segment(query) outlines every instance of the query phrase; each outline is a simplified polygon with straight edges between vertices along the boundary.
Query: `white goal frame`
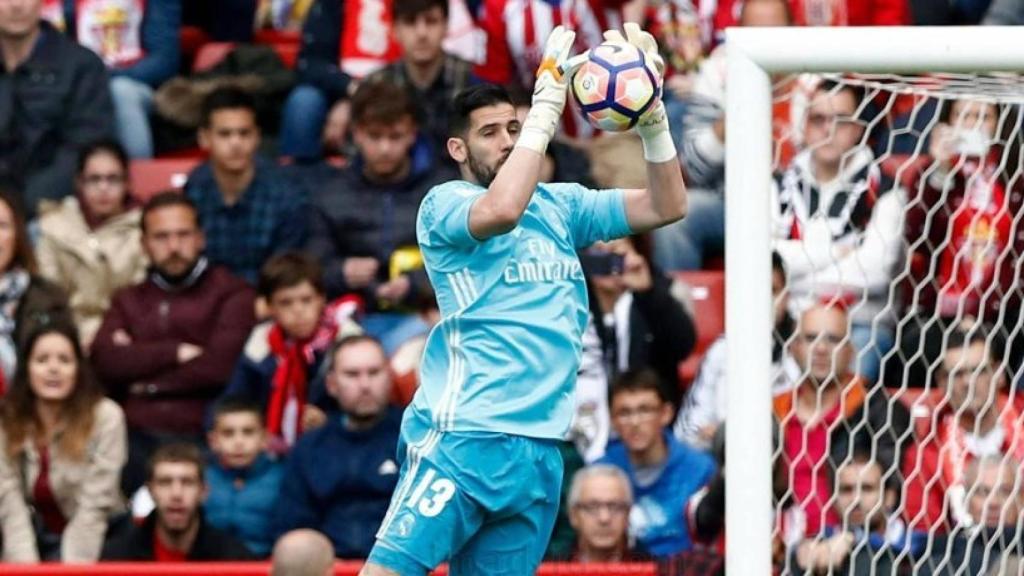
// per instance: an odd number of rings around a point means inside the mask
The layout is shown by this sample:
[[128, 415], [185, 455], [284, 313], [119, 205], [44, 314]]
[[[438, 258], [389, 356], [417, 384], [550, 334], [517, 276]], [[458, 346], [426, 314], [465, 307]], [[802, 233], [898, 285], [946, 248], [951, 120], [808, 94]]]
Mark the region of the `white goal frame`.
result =
[[771, 575], [772, 512], [771, 351], [772, 309], [771, 292], [770, 177], [773, 168], [771, 119], [772, 93], [769, 73], [823, 72], [896, 73], [1024, 71], [1024, 27], [920, 27], [790, 28], [731, 28], [727, 30], [728, 68], [726, 88], [726, 310], [728, 407], [726, 433], [727, 472], [726, 493], [727, 573], [739, 576]]

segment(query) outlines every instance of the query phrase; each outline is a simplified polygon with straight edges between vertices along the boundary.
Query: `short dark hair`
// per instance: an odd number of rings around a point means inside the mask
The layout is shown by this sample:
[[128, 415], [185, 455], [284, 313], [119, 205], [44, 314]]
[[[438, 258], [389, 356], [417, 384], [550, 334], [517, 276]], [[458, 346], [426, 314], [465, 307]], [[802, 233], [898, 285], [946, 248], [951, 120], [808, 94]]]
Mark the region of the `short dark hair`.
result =
[[814, 91], [828, 94], [846, 91], [855, 99], [855, 108], [859, 109], [865, 97], [866, 93], [864, 87], [854, 84], [843, 82], [830, 78], [826, 78], [819, 82]]
[[411, 118], [415, 123], [417, 119], [417, 109], [416, 104], [407, 89], [389, 80], [381, 78], [362, 83], [351, 98], [351, 114], [353, 126], [364, 126], [374, 124], [391, 125], [406, 117]]
[[296, 286], [304, 282], [309, 282], [319, 294], [325, 294], [325, 288], [322, 268], [316, 260], [304, 252], [294, 251], [289, 251], [271, 257], [263, 266], [260, 272], [258, 284], [258, 292], [269, 301], [275, 292]]
[[91, 142], [84, 145], [79, 151], [76, 170], [76, 175], [82, 175], [84, 171], [89, 159], [98, 154], [108, 154], [114, 157], [119, 163], [127, 176], [129, 165], [129, 159], [122, 145], [116, 140], [109, 138], [103, 138]]
[[642, 369], [638, 370], [630, 370], [620, 373], [612, 382], [609, 397], [610, 404], [618, 394], [629, 392], [655, 392], [663, 403], [671, 403], [671, 400], [657, 373], [650, 369]]
[[256, 401], [249, 397], [240, 395], [229, 395], [218, 400], [213, 407], [212, 418], [213, 427], [215, 427], [220, 417], [228, 414], [245, 413], [251, 413], [256, 415], [262, 424], [264, 420], [264, 415], [262, 406]]
[[246, 91], [236, 87], [223, 87], [214, 90], [204, 98], [201, 108], [201, 127], [209, 127], [214, 113], [218, 111], [232, 109], [244, 109], [250, 111], [255, 119], [258, 115], [254, 97]]
[[162, 463], [186, 463], [196, 465], [201, 483], [204, 482], [205, 466], [200, 450], [195, 444], [183, 442], [176, 442], [162, 445], [152, 454], [147, 463], [147, 481], [152, 481], [157, 466]]
[[393, 4], [393, 17], [394, 21], [403, 21], [407, 22], [412, 21], [419, 15], [430, 11], [436, 8], [440, 8], [443, 12], [446, 22], [449, 15], [449, 6], [447, 0], [395, 0]]
[[861, 432], [852, 433], [844, 452], [841, 446], [833, 446], [829, 455], [827, 467], [825, 471], [833, 493], [837, 492], [837, 480], [839, 471], [844, 467], [850, 464], [875, 464], [881, 472], [880, 479], [882, 490], [892, 490], [898, 493], [898, 487], [901, 482], [901, 477], [898, 470], [893, 471], [894, 463], [880, 452], [873, 449], [874, 440], [869, 433]]
[[147, 218], [150, 213], [160, 209], [171, 207], [183, 207], [191, 211], [194, 217], [197, 228], [201, 228], [201, 222], [197, 207], [186, 195], [179, 191], [175, 190], [168, 190], [155, 195], [147, 201], [143, 207], [140, 219], [141, 230], [145, 235]]
[[456, 137], [463, 137], [468, 129], [472, 112], [478, 109], [503, 103], [513, 105], [512, 100], [505, 88], [494, 84], [477, 84], [466, 88], [459, 92], [452, 101], [449, 118], [449, 136]]
[[998, 363], [1003, 351], [1003, 341], [999, 333], [986, 324], [980, 322], [968, 327], [959, 326], [953, 329], [948, 335], [944, 351], [948, 352], [952, 350], [967, 348], [979, 344], [986, 346], [986, 360], [993, 363]]

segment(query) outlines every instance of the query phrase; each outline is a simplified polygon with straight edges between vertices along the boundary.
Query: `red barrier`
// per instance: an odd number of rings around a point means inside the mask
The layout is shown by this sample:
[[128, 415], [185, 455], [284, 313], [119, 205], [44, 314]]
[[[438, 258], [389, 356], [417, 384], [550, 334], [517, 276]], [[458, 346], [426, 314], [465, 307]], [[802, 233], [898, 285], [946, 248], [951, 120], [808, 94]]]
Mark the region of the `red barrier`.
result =
[[[270, 563], [255, 563], [188, 563], [168, 564], [146, 563], [102, 563], [87, 565], [46, 564], [32, 565], [22, 565], [0, 564], [0, 572], [6, 576], [122, 576], [128, 574], [135, 576], [197, 576], [214, 574], [218, 576], [268, 576]], [[564, 564], [551, 563], [542, 565], [537, 576], [656, 576], [656, 565], [649, 563], [623, 564]], [[335, 576], [356, 576], [363, 563], [347, 561], [336, 563], [334, 572]], [[434, 572], [434, 576], [447, 576], [447, 571], [444, 567]]]

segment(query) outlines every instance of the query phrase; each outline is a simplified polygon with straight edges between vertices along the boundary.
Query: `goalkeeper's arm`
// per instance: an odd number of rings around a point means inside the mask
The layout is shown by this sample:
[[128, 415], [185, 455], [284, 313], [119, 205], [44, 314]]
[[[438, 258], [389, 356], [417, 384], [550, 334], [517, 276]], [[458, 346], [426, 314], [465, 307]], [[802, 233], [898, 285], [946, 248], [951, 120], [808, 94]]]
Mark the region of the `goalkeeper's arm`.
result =
[[[686, 190], [675, 146], [671, 137], [667, 118], [663, 103], [659, 101], [641, 120], [635, 129], [641, 138], [647, 167], [648, 188], [627, 190], [625, 199], [627, 219], [632, 230], [636, 233], [645, 232], [681, 219], [687, 214]], [[604, 34], [607, 41], [633, 44], [655, 63], [660, 74], [664, 72], [664, 64], [657, 50], [657, 44], [650, 34], [641, 30], [636, 23], [626, 23], [624, 27], [626, 32], [625, 38], [617, 31], [609, 31]]]
[[564, 108], [567, 91], [566, 79], [571, 77], [571, 67], [580, 63], [569, 62], [569, 55], [575, 36], [573, 32], [558, 26], [553, 30], [546, 43], [544, 57], [538, 72], [531, 106], [514, 147], [484, 194], [472, 206], [469, 217], [469, 229], [475, 238], [482, 240], [511, 231], [517, 226], [537, 186], [546, 148], [555, 131]]

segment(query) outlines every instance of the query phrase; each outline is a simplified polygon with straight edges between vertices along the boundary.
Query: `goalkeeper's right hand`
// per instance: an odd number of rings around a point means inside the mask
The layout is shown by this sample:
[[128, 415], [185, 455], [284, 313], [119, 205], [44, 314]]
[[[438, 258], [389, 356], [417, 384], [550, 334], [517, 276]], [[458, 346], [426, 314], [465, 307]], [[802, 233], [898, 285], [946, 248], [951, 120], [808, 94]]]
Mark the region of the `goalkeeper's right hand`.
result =
[[520, 136], [514, 146], [528, 148], [544, 156], [548, 144], [553, 137], [566, 102], [568, 84], [574, 72], [586, 59], [586, 55], [580, 55], [574, 58], [569, 57], [575, 38], [575, 32], [558, 25], [548, 37], [544, 51], [543, 58], [537, 71], [531, 107], [522, 126]]

